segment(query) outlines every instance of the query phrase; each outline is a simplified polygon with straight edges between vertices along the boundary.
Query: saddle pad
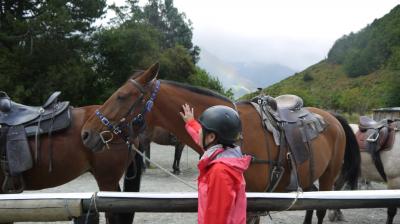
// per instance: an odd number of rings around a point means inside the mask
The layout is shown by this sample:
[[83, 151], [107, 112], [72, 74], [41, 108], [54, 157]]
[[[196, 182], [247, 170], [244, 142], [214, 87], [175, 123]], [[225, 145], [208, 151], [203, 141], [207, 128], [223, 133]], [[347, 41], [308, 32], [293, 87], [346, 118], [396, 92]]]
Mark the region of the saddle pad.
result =
[[9, 171], [11, 176], [15, 176], [33, 167], [33, 163], [32, 158], [24, 127], [21, 125], [17, 126], [13, 126], [9, 128], [7, 135], [6, 154], [9, 167]]

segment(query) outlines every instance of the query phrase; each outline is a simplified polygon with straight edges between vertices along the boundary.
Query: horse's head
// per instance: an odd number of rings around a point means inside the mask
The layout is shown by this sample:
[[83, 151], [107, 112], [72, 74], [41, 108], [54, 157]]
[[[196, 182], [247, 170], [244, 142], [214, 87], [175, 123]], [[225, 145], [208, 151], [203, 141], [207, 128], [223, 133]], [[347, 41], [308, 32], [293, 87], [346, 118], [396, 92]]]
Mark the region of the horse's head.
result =
[[127, 143], [131, 142], [133, 138], [136, 138], [140, 130], [144, 128], [144, 115], [151, 110], [155, 98], [160, 87], [160, 83], [156, 79], [160, 65], [156, 63], [146, 70], [137, 75], [132, 77], [106, 100], [106, 101], [85, 123], [81, 131], [81, 135], [84, 145], [94, 151], [100, 151], [116, 136], [122, 139]]

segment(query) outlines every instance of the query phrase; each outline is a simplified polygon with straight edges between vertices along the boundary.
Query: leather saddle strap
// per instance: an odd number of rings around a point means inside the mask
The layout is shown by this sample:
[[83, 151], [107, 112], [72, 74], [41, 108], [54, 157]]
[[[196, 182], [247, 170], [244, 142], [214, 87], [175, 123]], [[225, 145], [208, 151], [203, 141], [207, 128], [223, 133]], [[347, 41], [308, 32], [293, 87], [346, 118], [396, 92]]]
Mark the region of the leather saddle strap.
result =
[[300, 129], [303, 134], [304, 132], [305, 138], [305, 146], [309, 153], [309, 159], [310, 179], [310, 183], [309, 181], [310, 186], [313, 186], [313, 181], [315, 174], [314, 166], [315, 168], [312, 148], [311, 146], [309, 137], [306, 130], [304, 130], [305, 125], [308, 125], [304, 123], [301, 119], [301, 122]]
[[287, 146], [284, 133], [283, 132], [283, 128], [279, 128], [280, 132], [280, 144], [278, 148], [279, 151], [277, 163], [274, 165], [270, 172], [270, 183], [267, 189], [267, 192], [271, 192], [275, 190], [275, 189], [279, 183], [285, 171], [283, 165], [283, 161], [285, 153]]
[[53, 128], [54, 121], [56, 110], [55, 106], [56, 107], [58, 103], [56, 101], [53, 105], [52, 109], [53, 111], [52, 113], [50, 126], [48, 134], [49, 146], [49, 172], [52, 172], [53, 166], [52, 161], [53, 156], [52, 143], [52, 139], [51, 139]]
[[39, 118], [38, 123], [36, 130], [35, 137], [35, 163], [37, 164], [39, 163], [40, 153], [40, 128], [42, 117], [42, 113]]

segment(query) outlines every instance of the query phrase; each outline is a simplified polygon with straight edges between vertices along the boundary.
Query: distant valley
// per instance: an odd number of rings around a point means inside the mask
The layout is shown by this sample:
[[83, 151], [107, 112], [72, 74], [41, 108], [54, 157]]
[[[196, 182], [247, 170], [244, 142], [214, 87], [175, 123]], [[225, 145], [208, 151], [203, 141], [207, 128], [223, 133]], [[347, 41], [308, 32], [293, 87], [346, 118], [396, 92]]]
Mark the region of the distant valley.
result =
[[282, 80], [294, 74], [295, 70], [283, 65], [265, 62], [252, 62], [248, 63], [242, 62], [228, 62], [221, 59], [206, 50], [203, 47], [200, 57], [199, 66], [204, 69], [211, 75], [218, 78], [223, 86], [227, 89], [232, 88], [235, 98], [236, 98], [254, 91], [259, 87], [269, 86]]

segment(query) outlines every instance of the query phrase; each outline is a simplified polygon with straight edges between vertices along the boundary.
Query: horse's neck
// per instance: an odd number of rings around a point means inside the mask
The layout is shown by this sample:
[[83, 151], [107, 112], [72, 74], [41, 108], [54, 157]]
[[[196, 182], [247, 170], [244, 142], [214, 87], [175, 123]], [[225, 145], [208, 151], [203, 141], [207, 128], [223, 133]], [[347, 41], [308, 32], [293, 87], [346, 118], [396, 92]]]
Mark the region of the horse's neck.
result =
[[[99, 108], [99, 105], [88, 105], [90, 106], [77, 107], [73, 107], [72, 110], [72, 115], [74, 119], [73, 121], [75, 124], [79, 124], [79, 126], [83, 126], [87, 119], [94, 114], [96, 109]], [[77, 119], [79, 120], [74, 120]]]
[[163, 84], [161, 87], [156, 99], [152, 113], [152, 117], [150, 124], [152, 127], [159, 126], [167, 130], [177, 136], [179, 140], [193, 147], [194, 143], [186, 132], [184, 122], [179, 113], [182, 112], [182, 105], [186, 103], [194, 109], [195, 118], [198, 118], [202, 112], [210, 106], [219, 105], [223, 105], [232, 106], [233, 104], [229, 101], [224, 100], [219, 98], [192, 92], [186, 89], [166, 84]]

